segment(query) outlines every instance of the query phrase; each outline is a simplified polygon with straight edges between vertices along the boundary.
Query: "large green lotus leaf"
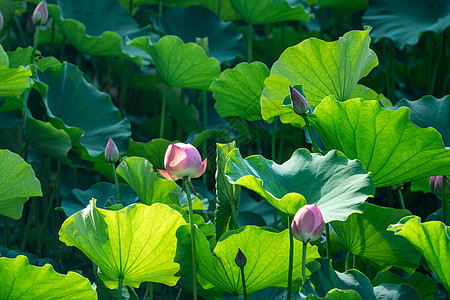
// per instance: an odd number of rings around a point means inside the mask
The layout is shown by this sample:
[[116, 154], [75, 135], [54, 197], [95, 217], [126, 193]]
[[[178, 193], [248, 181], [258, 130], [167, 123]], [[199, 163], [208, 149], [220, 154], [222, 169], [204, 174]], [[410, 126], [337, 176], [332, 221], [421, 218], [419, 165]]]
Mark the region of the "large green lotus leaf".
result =
[[448, 226], [441, 222], [435, 221], [420, 223], [420, 217], [406, 217], [397, 224], [391, 226], [390, 230], [394, 231], [396, 234], [405, 237], [423, 256], [433, 272], [439, 279], [447, 292], [450, 292], [450, 231]]
[[432, 175], [444, 175], [450, 168], [450, 152], [444, 148], [441, 136], [434, 128], [420, 128], [413, 124], [409, 117], [409, 109], [401, 108], [395, 111], [384, 108], [376, 101], [366, 101], [359, 99], [353, 99], [343, 102], [336, 101], [332, 95], [322, 101], [309, 118], [314, 128], [319, 134], [326, 147], [330, 149], [336, 149], [342, 152], [351, 159], [357, 159], [363, 163], [371, 175], [377, 187], [388, 186], [422, 178]]
[[300, 4], [293, 6], [286, 0], [261, 0], [257, 1], [239, 0], [230, 0], [231, 3], [236, 10], [244, 19], [248, 24], [263, 24], [287, 21], [296, 21], [309, 22], [310, 18], [309, 11], [305, 10], [304, 6]]
[[406, 45], [416, 45], [421, 35], [426, 31], [431, 31], [441, 33], [450, 25], [450, 2], [445, 0], [398, 0], [394, 1], [386, 0], [376, 0], [372, 1], [363, 18], [363, 23], [370, 25], [374, 28], [372, 35], [375, 39], [384, 38], [389, 38], [393, 40], [398, 48], [402, 48]]
[[385, 271], [393, 267], [398, 267], [412, 274], [420, 264], [421, 256], [407, 240], [387, 230], [390, 224], [394, 224], [404, 217], [410, 215], [410, 211], [383, 207], [365, 202], [363, 214], [351, 214], [346, 221], [335, 221], [331, 223], [333, 228], [338, 236], [342, 245], [353, 254], [370, 260], [378, 270]]
[[[331, 260], [323, 258], [319, 260], [321, 266], [319, 271], [313, 273], [300, 290], [300, 298], [305, 299], [356, 299], [373, 300], [377, 299], [381, 300], [388, 299], [422, 299], [412, 287], [402, 284], [383, 284], [373, 287], [369, 279], [362, 273], [355, 269], [350, 270], [344, 273], [337, 272], [333, 269]], [[355, 296], [354, 292], [358, 293]]]
[[217, 14], [201, 6], [190, 6], [185, 8], [177, 7], [166, 9], [160, 21], [161, 29], [168, 35], [175, 35], [182, 39], [185, 43], [190, 42], [196, 42], [196, 38], [201, 38], [208, 37], [209, 53], [221, 62], [233, 60], [237, 55], [243, 53], [244, 47], [243, 35], [237, 30], [232, 22], [223, 22]]
[[23, 204], [27, 201], [29, 197], [42, 196], [41, 187], [39, 180], [35, 176], [34, 172], [31, 166], [24, 161], [18, 154], [10, 152], [9, 150], [0, 150], [0, 167], [1, 171], [0, 176], [0, 189], [2, 192], [0, 195], [0, 214], [15, 219], [20, 219], [22, 215]]
[[[115, 204], [116, 188], [114, 183], [101, 182], [97, 182], [84, 191], [79, 189], [73, 189], [66, 195], [64, 197], [61, 202], [61, 207], [57, 208], [60, 211], [64, 212], [67, 217], [69, 217], [87, 206], [92, 198], [96, 198], [96, 207], [104, 208], [107, 203], [111, 204]], [[139, 200], [137, 195], [131, 187], [125, 184], [119, 183], [120, 197], [120, 203], [125, 206], [135, 203]], [[109, 198], [114, 198], [113, 200]]]
[[178, 87], [207, 90], [213, 80], [217, 78], [220, 74], [220, 63], [214, 58], [208, 57], [202, 48], [198, 45], [194, 43], [184, 43], [179, 37], [169, 35], [163, 37], [155, 44], [151, 44], [148, 38], [142, 37], [134, 39], [129, 45], [142, 49], [152, 57], [153, 62], [162, 78], [168, 85]]
[[175, 143], [164, 139], [153, 139], [149, 142], [143, 143], [131, 141], [127, 153], [128, 156], [136, 156], [143, 157], [151, 163], [155, 169], [164, 169], [164, 161], [165, 153], [167, 149], [170, 144]]
[[232, 205], [234, 205], [236, 212], [238, 211], [241, 193], [241, 187], [239, 186], [230, 184], [224, 173], [226, 164], [227, 156], [233, 149], [236, 149], [236, 143], [233, 141], [232, 143], [222, 144], [217, 143], [216, 170], [215, 178], [216, 180], [216, 192], [217, 198], [214, 221], [215, 221], [215, 228], [216, 240], [218, 240], [224, 233], [230, 229], [232, 214]]
[[289, 93], [289, 86], [302, 85], [305, 94], [312, 107], [317, 106], [325, 96], [333, 95], [340, 101], [349, 100], [359, 80], [370, 72], [378, 63], [377, 55], [369, 47], [370, 43], [369, 30], [362, 31], [351, 31], [347, 33], [337, 41], [327, 42], [314, 38], [310, 38], [293, 47], [286, 49], [272, 67], [270, 75], [265, 82], [265, 86], [261, 98], [262, 116], [266, 121], [279, 115], [282, 121], [286, 123], [298, 122], [301, 118], [290, 109], [282, 105], [284, 99]]
[[0, 299], [40, 299], [44, 300], [49, 299], [97, 299], [97, 293], [92, 287], [88, 279], [75, 272], [70, 272], [66, 275], [57, 273], [50, 264], [39, 267], [30, 265], [26, 256], [20, 255], [14, 259], [2, 257], [0, 259], [0, 288]]
[[433, 127], [441, 134], [445, 146], [450, 148], [450, 96], [448, 95], [440, 99], [438, 99], [432, 96], [425, 96], [420, 99], [415, 101], [411, 101], [404, 99], [400, 101], [395, 105], [394, 109], [398, 109], [400, 107], [408, 107], [411, 112], [411, 121], [418, 126], [422, 128]]
[[211, 10], [220, 16], [221, 20], [228, 21], [241, 20], [242, 18], [238, 12], [236, 12], [236, 11], [230, 1], [231, 0], [201, 0], [199, 4]]
[[158, 203], [149, 206], [141, 204], [133, 204], [119, 211], [113, 211], [96, 208], [94, 199], [84, 210], [78, 212], [67, 219], [63, 224], [59, 232], [60, 240], [69, 246], [75, 246], [99, 267], [99, 275], [107, 287], [113, 289], [118, 287], [119, 276], [123, 276], [123, 284], [138, 288], [141, 282], [154, 282], [174, 286], [179, 278], [174, 274], [179, 270], [179, 264], [174, 262], [177, 242], [176, 232], [179, 227], [186, 224], [181, 214], [166, 205]]
[[269, 70], [265, 64], [257, 62], [251, 63], [240, 63], [235, 68], [226, 70], [211, 84], [210, 91], [213, 92], [213, 97], [216, 101], [215, 108], [221, 117], [241, 117], [249, 121], [262, 120], [261, 114], [260, 99], [262, 91], [264, 87], [264, 81], [269, 75]]
[[135, 34], [138, 30], [138, 24], [129, 14], [127, 9], [114, 0], [99, 0], [95, 1], [85, 0], [74, 1], [70, 0], [56, 0], [58, 5], [48, 4], [49, 13], [54, 19], [56, 23], [68, 42], [76, 48], [80, 53], [102, 56], [116, 56], [128, 59], [142, 66], [142, 57], [147, 55], [143, 52], [133, 48], [124, 44], [124, 36]]
[[124, 159], [117, 168], [117, 174], [123, 178], [136, 192], [140, 200], [145, 204], [150, 205], [154, 203], [179, 204], [179, 187], [175, 182], [158, 177], [152, 166], [145, 158], [137, 157], [129, 157]]
[[103, 153], [109, 138], [113, 139], [119, 149], [120, 153], [124, 153], [127, 149], [128, 145], [128, 139], [130, 135], [130, 124], [127, 119], [123, 119], [119, 111], [113, 104], [109, 96], [105, 93], [101, 92], [95, 87], [84, 79], [83, 75], [76, 66], [65, 63], [59, 66], [52, 67], [43, 72], [38, 73], [38, 80], [49, 87], [43, 97], [47, 112], [51, 122], [56, 128], [65, 130], [71, 138], [73, 146], [77, 146], [83, 150], [83, 158], [96, 157]]
[[335, 220], [346, 220], [350, 214], [363, 211], [363, 204], [367, 198], [374, 196], [375, 190], [373, 181], [360, 162], [356, 160], [350, 160], [338, 151], [331, 151], [324, 156], [310, 152], [306, 149], [297, 149], [289, 160], [280, 165], [259, 155], [250, 156], [244, 160], [237, 149], [231, 152], [225, 169], [225, 173], [231, 183], [241, 185], [256, 192], [278, 209], [291, 215], [295, 214], [302, 205], [316, 203], [320, 209], [326, 223]]
[[419, 272], [416, 272], [411, 276], [407, 278], [403, 278], [393, 273], [389, 272], [379, 272], [372, 281], [372, 284], [375, 286], [382, 284], [392, 283], [397, 284], [404, 284], [413, 287], [421, 297], [424, 300], [434, 300], [434, 295], [438, 293], [439, 291], [437, 286], [433, 279], [429, 276]]
[[[233, 231], [229, 231], [220, 238], [212, 255], [209, 243], [199, 230], [196, 231], [198, 272], [198, 280], [204, 288], [214, 286], [226, 292], [233, 294], [243, 294], [240, 269], [234, 261], [239, 248], [248, 259], [244, 268], [247, 291], [249, 293], [273, 286], [286, 287], [288, 279], [289, 235], [288, 230], [278, 233], [266, 231], [257, 226], [247, 226]], [[294, 258], [293, 277], [294, 287], [301, 282], [302, 251], [303, 243], [294, 239]], [[320, 257], [316, 247], [308, 244], [307, 248], [306, 263], [310, 262]]]

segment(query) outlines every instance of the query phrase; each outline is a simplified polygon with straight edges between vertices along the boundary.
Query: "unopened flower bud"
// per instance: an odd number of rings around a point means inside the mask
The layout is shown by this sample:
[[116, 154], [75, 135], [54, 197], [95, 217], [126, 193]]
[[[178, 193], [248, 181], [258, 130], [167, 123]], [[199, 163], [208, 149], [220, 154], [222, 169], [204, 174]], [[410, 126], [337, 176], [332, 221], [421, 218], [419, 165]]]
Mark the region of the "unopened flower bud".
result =
[[[429, 184], [432, 191], [439, 195], [441, 195], [442, 190], [442, 186], [443, 176], [431, 176], [430, 179]], [[449, 193], [450, 191], [450, 180], [448, 176], [446, 176], [447, 180], [446, 178], [447, 185], [446, 183], [446, 193]]]
[[319, 239], [323, 232], [324, 228], [324, 223], [322, 215], [319, 209], [315, 203], [311, 205], [305, 205], [301, 207], [295, 215], [293, 219], [291, 227], [293, 235], [295, 238], [305, 243], [311, 242]]
[[246, 264], [246, 258], [243, 252], [239, 249], [238, 248], [238, 252], [235, 258], [235, 262], [236, 264], [239, 268], [243, 268]]
[[291, 86], [289, 86], [290, 91], [290, 95], [292, 107], [295, 113], [299, 115], [303, 115], [307, 113], [309, 111], [310, 107], [309, 103], [307, 100], [298, 90]]
[[0, 12], [0, 31], [1, 31], [4, 25], [4, 21], [1, 11]]
[[105, 149], [105, 160], [110, 163], [115, 163], [118, 161], [119, 157], [119, 152], [117, 147], [114, 142], [110, 137], [107, 144], [107, 145]]
[[40, 2], [35, 9], [31, 18], [34, 24], [37, 25], [44, 25], [47, 23], [48, 19], [48, 10], [45, 2], [44, 0]]

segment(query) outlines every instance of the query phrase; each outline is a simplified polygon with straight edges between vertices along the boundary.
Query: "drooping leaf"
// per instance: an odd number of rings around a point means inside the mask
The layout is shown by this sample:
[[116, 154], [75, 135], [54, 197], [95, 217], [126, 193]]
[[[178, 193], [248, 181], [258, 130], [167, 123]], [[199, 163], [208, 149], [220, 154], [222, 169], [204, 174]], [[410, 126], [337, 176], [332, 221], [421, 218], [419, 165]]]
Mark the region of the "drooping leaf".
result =
[[421, 299], [415, 290], [409, 286], [401, 284], [382, 284], [374, 288], [368, 278], [362, 273], [356, 269], [352, 269], [344, 273], [337, 272], [333, 269], [331, 261], [325, 258], [319, 260], [321, 266], [319, 271], [313, 273], [300, 290], [300, 297], [303, 299], [360, 299], [368, 300], [397, 299], [413, 299], [417, 300]]
[[66, 39], [68, 43], [72, 44], [80, 53], [102, 56], [116, 56], [128, 59], [142, 66], [142, 57], [147, 55], [135, 48], [127, 46], [124, 42], [124, 37], [132, 34], [139, 30], [137, 23], [129, 14], [126, 8], [121, 5], [116, 1], [112, 0], [91, 1], [87, 0], [74, 1], [68, 0], [58, 0], [58, 5], [48, 4], [49, 15], [53, 17], [56, 23]]
[[363, 214], [351, 214], [346, 221], [332, 221], [332, 226], [339, 238], [340, 242], [349, 251], [353, 254], [370, 260], [376, 267], [379, 271], [385, 271], [393, 267], [401, 268], [412, 274], [420, 264], [420, 255], [405, 238], [402, 238], [387, 230], [390, 224], [395, 224], [403, 217], [410, 215], [410, 211], [383, 207], [365, 202]]
[[[278, 233], [266, 231], [258, 227], [252, 226], [247, 226], [233, 231], [229, 231], [222, 236], [214, 249], [214, 256], [211, 252], [210, 245], [204, 236], [197, 229], [196, 234], [197, 247], [198, 279], [202, 286], [206, 288], [214, 286], [229, 293], [243, 294], [242, 284], [239, 267], [235, 264], [235, 258], [239, 248], [243, 252], [247, 259], [244, 269], [246, 280], [247, 293], [251, 293], [272, 286], [287, 287], [289, 247], [289, 235], [288, 230]], [[294, 285], [299, 284], [301, 280], [301, 256], [303, 243], [294, 239], [294, 260], [293, 279]], [[317, 248], [308, 244], [306, 261], [310, 262], [319, 257]]]
[[326, 223], [334, 220], [344, 220], [354, 212], [362, 212], [365, 200], [374, 194], [374, 183], [359, 161], [347, 159], [341, 152], [331, 151], [324, 156], [310, 152], [306, 149], [297, 149], [290, 159], [281, 165], [266, 159], [259, 155], [250, 156], [244, 160], [237, 149], [231, 152], [225, 169], [225, 173], [231, 183], [241, 185], [256, 192], [278, 209], [291, 215], [295, 214], [302, 205], [315, 203], [320, 209]]
[[260, 0], [255, 2], [244, 0], [230, 0], [231, 3], [236, 10], [244, 19], [248, 24], [263, 24], [287, 21], [296, 21], [309, 22], [310, 18], [309, 12], [300, 4], [292, 5], [285, 0]]
[[398, 48], [402, 48], [406, 45], [416, 45], [421, 35], [426, 31], [431, 31], [441, 33], [450, 25], [450, 3], [445, 0], [416, 0], [412, 1], [406, 0], [391, 1], [387, 0], [376, 0], [371, 2], [369, 7], [363, 17], [363, 23], [373, 27], [372, 36], [377, 39], [382, 38], [389, 38], [393, 40]]
[[445, 146], [450, 148], [450, 96], [446, 96], [440, 99], [438, 99], [432, 96], [425, 96], [415, 101], [411, 101], [404, 99], [396, 103], [394, 109], [398, 109], [400, 107], [408, 107], [411, 112], [410, 118], [413, 123], [422, 128], [433, 127], [441, 134]]
[[232, 143], [226, 144], [221, 144], [217, 143], [216, 170], [216, 188], [217, 200], [214, 220], [215, 224], [216, 240], [219, 240], [224, 233], [229, 230], [232, 216], [232, 205], [234, 205], [235, 211], [238, 211], [241, 192], [241, 186], [230, 184], [224, 173], [227, 156], [233, 149], [236, 149], [236, 145], [234, 141]]
[[216, 58], [220, 62], [233, 60], [239, 54], [243, 53], [244, 47], [244, 42], [243, 35], [237, 30], [232, 22], [224, 22], [213, 12], [201, 6], [190, 6], [185, 8], [177, 7], [166, 9], [160, 21], [162, 28], [166, 35], [175, 35], [182, 39], [185, 43], [192, 42], [196, 42], [196, 38], [208, 37], [209, 52], [211, 56]]
[[88, 279], [75, 272], [70, 272], [66, 275], [57, 273], [50, 264], [40, 267], [30, 265], [26, 256], [20, 255], [14, 259], [2, 257], [0, 259], [0, 288], [0, 299], [40, 299], [44, 300], [51, 299], [97, 299], [97, 293], [92, 287]]
[[178, 212], [163, 204], [158, 203], [148, 206], [141, 204], [133, 204], [119, 211], [106, 210], [95, 207], [95, 201], [91, 201], [85, 209], [69, 217], [63, 224], [59, 232], [60, 240], [69, 246], [75, 246], [80, 250], [99, 267], [99, 275], [107, 287], [113, 289], [118, 287], [119, 276], [123, 276], [123, 284], [138, 288], [141, 282], [156, 282], [172, 286], [176, 284], [178, 277], [174, 275], [179, 269], [179, 265], [174, 260], [177, 245], [176, 232], [179, 227], [186, 224], [183, 218]]
[[258, 62], [254, 62], [250, 64], [246, 63], [239, 63], [235, 68], [225, 70], [211, 85], [210, 89], [213, 93], [213, 97], [216, 101], [215, 108], [221, 117], [241, 117], [249, 121], [262, 120], [261, 113], [260, 99], [262, 91], [264, 87], [264, 81], [269, 75], [269, 70], [265, 64]]
[[160, 75], [167, 84], [171, 86], [186, 88], [207, 90], [213, 80], [217, 78], [220, 74], [220, 63], [214, 58], [208, 57], [200, 46], [194, 43], [185, 43], [178, 37], [169, 35], [162, 38], [155, 44], [151, 44], [148, 38], [143, 37], [135, 39], [129, 44], [145, 51], [151, 56], [156, 67]]
[[[113, 105], [109, 96], [96, 88], [85, 80], [82, 74], [76, 66], [65, 63], [61, 65], [49, 68], [44, 72], [38, 74], [38, 80], [49, 87], [43, 96], [47, 114], [50, 118], [50, 122], [58, 129], [62, 129], [67, 132], [71, 139], [73, 146], [81, 148], [82, 152], [82, 157], [86, 159], [91, 159], [98, 156], [103, 153], [109, 138], [113, 139], [118, 148], [120, 153], [126, 152], [128, 145], [128, 139], [130, 135], [130, 124], [127, 119], [123, 119], [118, 109]], [[103, 157], [99, 160], [104, 161]]]
[[377, 101], [364, 101], [360, 99], [353, 99], [343, 102], [338, 102], [331, 96], [324, 99], [309, 118], [314, 128], [319, 134], [327, 149], [336, 149], [342, 152], [351, 159], [357, 159], [362, 162], [371, 175], [377, 187], [388, 186], [422, 178], [432, 175], [444, 175], [450, 168], [450, 151], [445, 149], [440, 134], [433, 128], [420, 128], [413, 124], [409, 118], [409, 109], [401, 108], [396, 111], [383, 108]]
[[10, 152], [9, 150], [0, 150], [0, 167], [1, 171], [0, 176], [0, 189], [2, 192], [0, 195], [0, 214], [15, 219], [20, 219], [22, 215], [23, 204], [27, 201], [29, 197], [42, 196], [41, 186], [39, 181], [35, 176], [34, 172], [30, 165], [25, 162], [18, 154]]
[[446, 290], [450, 292], [450, 269], [450, 231], [448, 226], [446, 226], [441, 222], [435, 221], [420, 223], [420, 217], [406, 217], [397, 224], [391, 226], [390, 230], [395, 232], [395, 234], [405, 237], [423, 256], [433, 272], [439, 279]]
[[315, 108], [327, 95], [333, 95], [340, 101], [349, 100], [359, 80], [370, 72], [379, 63], [376, 54], [369, 48], [370, 40], [369, 34], [370, 30], [362, 31], [349, 31], [337, 41], [327, 42], [314, 38], [310, 38], [293, 47], [286, 49], [272, 68], [269, 76], [265, 82], [265, 86], [261, 98], [262, 115], [265, 120], [269, 120], [279, 115], [283, 123], [298, 123], [301, 117], [296, 115], [293, 111], [282, 105], [284, 99], [289, 93], [289, 86], [302, 85], [306, 96], [311, 106]]

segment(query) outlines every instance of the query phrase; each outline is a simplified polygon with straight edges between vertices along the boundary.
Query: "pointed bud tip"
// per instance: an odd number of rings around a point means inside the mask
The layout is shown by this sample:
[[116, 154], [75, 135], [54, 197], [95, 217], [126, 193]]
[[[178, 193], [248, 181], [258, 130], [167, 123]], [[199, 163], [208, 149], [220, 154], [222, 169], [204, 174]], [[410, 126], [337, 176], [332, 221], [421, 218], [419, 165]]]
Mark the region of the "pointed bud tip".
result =
[[45, 1], [41, 1], [36, 7], [31, 18], [33, 23], [36, 25], [44, 25], [47, 23], [48, 19], [48, 10]]
[[236, 254], [235, 262], [238, 267], [242, 268], [246, 265], [246, 261], [247, 261], [246, 257], [243, 252], [242, 252], [240, 248], [238, 250], [237, 256]]
[[296, 89], [293, 87], [289, 85], [290, 95], [292, 107], [295, 113], [299, 115], [301, 115], [305, 114], [309, 111], [310, 107], [309, 103], [305, 97]]
[[119, 151], [116, 145], [112, 139], [113, 138], [109, 138], [108, 142], [105, 149], [105, 160], [110, 163], [115, 163], [118, 161], [119, 157]]

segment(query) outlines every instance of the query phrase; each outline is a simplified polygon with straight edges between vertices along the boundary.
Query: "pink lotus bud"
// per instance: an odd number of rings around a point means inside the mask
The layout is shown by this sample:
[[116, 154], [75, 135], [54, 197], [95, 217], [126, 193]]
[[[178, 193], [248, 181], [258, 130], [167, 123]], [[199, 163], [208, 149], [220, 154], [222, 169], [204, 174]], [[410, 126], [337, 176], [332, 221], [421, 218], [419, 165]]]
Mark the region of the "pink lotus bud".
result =
[[110, 163], [115, 163], [118, 161], [119, 157], [119, 151], [113, 140], [110, 137], [107, 144], [107, 145], [105, 149], [105, 160]]
[[295, 238], [306, 243], [318, 240], [322, 233], [324, 229], [324, 223], [322, 215], [319, 209], [315, 203], [311, 205], [305, 205], [298, 210], [293, 219], [291, 227], [293, 235]]
[[35, 9], [31, 18], [34, 24], [37, 25], [44, 25], [47, 23], [48, 19], [48, 10], [45, 1], [41, 1], [37, 6]]
[[2, 30], [4, 23], [4, 21], [1, 11], [0, 12], [0, 32]]
[[290, 91], [290, 95], [292, 107], [295, 113], [299, 115], [301, 115], [305, 114], [309, 111], [310, 107], [309, 103], [307, 100], [298, 90], [291, 86], [289, 86]]
[[235, 258], [235, 262], [236, 264], [239, 268], [243, 268], [246, 264], [246, 258], [243, 252], [239, 249], [238, 248], [238, 252]]
[[[430, 179], [429, 184], [432, 191], [439, 195], [441, 195], [442, 190], [442, 186], [443, 176], [431, 176]], [[449, 193], [450, 191], [450, 180], [448, 176], [447, 175], [447, 179], [446, 192]]]
[[202, 163], [201, 157], [198, 151], [195, 147], [190, 144], [176, 143], [169, 146], [165, 154], [164, 165], [166, 170], [158, 170], [159, 173], [167, 179], [174, 181], [180, 179], [184, 177], [197, 178], [201, 176], [204, 172], [206, 168], [207, 162], [206, 158]]

